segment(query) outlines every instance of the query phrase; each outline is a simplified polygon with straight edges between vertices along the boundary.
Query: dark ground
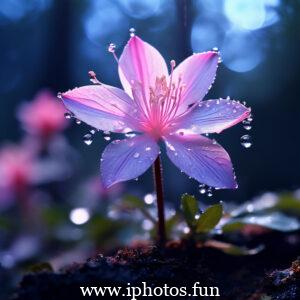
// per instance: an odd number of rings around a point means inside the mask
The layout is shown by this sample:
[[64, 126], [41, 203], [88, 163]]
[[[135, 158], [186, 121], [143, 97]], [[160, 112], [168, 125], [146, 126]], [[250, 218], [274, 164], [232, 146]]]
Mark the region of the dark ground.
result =
[[[283, 234], [271, 232], [259, 237], [250, 243], [259, 243], [263, 241], [266, 246], [265, 250], [256, 255], [248, 256], [232, 256], [211, 248], [198, 248], [186, 242], [169, 243], [166, 249], [160, 249], [154, 246], [144, 245], [121, 249], [111, 256], [100, 255], [89, 260], [84, 264], [75, 264], [59, 272], [51, 272], [47, 271], [29, 274], [24, 277], [13, 299], [17, 300], [84, 299], [81, 295], [79, 286], [127, 286], [128, 281], [133, 286], [141, 286], [141, 282], [146, 282], [148, 286], [162, 286], [166, 283], [170, 286], [184, 286], [191, 287], [196, 281], [200, 281], [200, 286], [217, 286], [220, 291], [220, 297], [196, 297], [206, 299], [245, 300], [291, 300], [300, 299], [300, 260], [296, 258], [300, 253], [300, 234]], [[187, 296], [185, 297], [167, 297], [171, 299], [197, 299]], [[150, 299], [153, 297], [137, 297], [137, 299]], [[130, 297], [119, 297], [125, 299], [130, 299]]]

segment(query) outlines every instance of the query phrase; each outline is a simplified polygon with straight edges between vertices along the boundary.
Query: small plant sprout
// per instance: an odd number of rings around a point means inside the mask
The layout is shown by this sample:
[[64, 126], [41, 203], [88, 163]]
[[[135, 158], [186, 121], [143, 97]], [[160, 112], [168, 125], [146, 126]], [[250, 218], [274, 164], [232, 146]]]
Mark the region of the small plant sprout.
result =
[[101, 174], [104, 185], [108, 187], [120, 182], [137, 178], [142, 175], [152, 164], [157, 197], [158, 219], [158, 241], [162, 246], [166, 241], [161, 161], [159, 144], [162, 140], [165, 144], [168, 157], [179, 169], [190, 177], [210, 187], [228, 189], [233, 189], [237, 188], [231, 160], [226, 151], [215, 141], [205, 136], [205, 134], [218, 133], [246, 119], [250, 114], [250, 109], [236, 100], [224, 99], [203, 100], [215, 80], [216, 72], [220, 60], [218, 51], [211, 51], [193, 54], [177, 66], [173, 59], [169, 64], [169, 73], [167, 64], [157, 49], [145, 42], [136, 35], [135, 30], [130, 29], [130, 38], [120, 57], [116, 56], [114, 43], [109, 45], [108, 50], [113, 56], [118, 64], [119, 76], [124, 90], [99, 82], [94, 73], [90, 73], [90, 77], [95, 84], [76, 88], [61, 94], [61, 99], [68, 110], [73, 113], [75, 118], [97, 129], [114, 133], [134, 134], [121, 140], [115, 140], [109, 143], [102, 154], [101, 167]]

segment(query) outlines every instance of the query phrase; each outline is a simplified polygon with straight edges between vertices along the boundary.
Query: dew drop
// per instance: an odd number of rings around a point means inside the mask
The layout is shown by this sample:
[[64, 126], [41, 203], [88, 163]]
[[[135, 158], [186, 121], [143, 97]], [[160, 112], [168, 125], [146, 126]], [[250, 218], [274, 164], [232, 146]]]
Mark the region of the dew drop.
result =
[[129, 132], [125, 133], [125, 136], [129, 138], [132, 138], [136, 136], [137, 135], [133, 132]]
[[111, 137], [109, 136], [104, 136], [104, 140], [109, 141], [111, 140]]
[[146, 151], [150, 151], [151, 149], [151, 147], [146, 147], [145, 149]]
[[57, 93], [57, 98], [62, 99], [62, 93], [60, 92]]
[[251, 115], [246, 119], [250, 122], [254, 121], [253, 120], [253, 116]]
[[217, 53], [219, 51], [218, 47], [214, 47], [213, 46], [212, 51]]
[[77, 119], [76, 119], [75, 123], [78, 125], [82, 124], [81, 123], [81, 120]]
[[207, 190], [207, 195], [208, 197], [212, 197], [213, 195], [213, 191], [212, 187], [209, 187]]
[[242, 125], [243, 123], [243, 128], [246, 130], [251, 130], [252, 126], [251, 125], [251, 121], [248, 120], [248, 119], [244, 119], [246, 120], [243, 120]]
[[135, 28], [131, 28], [129, 29], [130, 37], [134, 37], [135, 36], [135, 32], [136, 32]]
[[251, 137], [250, 135], [243, 135], [240, 140], [241, 141], [241, 145], [245, 148], [250, 148], [252, 146], [252, 142]]
[[90, 132], [93, 136], [96, 132], [96, 130], [95, 129], [91, 129]]
[[83, 138], [83, 142], [87, 145], [88, 145], [88, 146], [92, 144], [93, 140], [92, 138], [92, 134], [88, 133], [89, 134], [85, 134]]
[[72, 118], [72, 114], [68, 112], [64, 113], [65, 120], [66, 119], [71, 119]]
[[108, 47], [108, 52], [113, 53], [115, 52], [116, 46], [114, 43], [110, 43]]
[[207, 190], [206, 191], [206, 187], [205, 184], [200, 184], [199, 186], [199, 190], [200, 194], [205, 194]]
[[134, 153], [133, 157], [135, 158], [139, 158], [140, 156], [141, 155], [137, 152], [135, 153]]

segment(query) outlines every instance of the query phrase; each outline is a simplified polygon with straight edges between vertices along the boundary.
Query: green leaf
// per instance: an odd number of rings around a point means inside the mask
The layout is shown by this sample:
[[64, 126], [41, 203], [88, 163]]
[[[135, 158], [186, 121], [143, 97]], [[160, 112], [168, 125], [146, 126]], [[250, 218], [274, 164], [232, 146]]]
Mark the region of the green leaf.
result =
[[243, 223], [238, 221], [233, 221], [235, 222], [229, 222], [225, 224], [222, 228], [222, 232], [224, 233], [228, 233], [240, 230], [246, 225], [244, 224]]
[[53, 269], [50, 263], [46, 262], [43, 262], [39, 263], [32, 265], [28, 267], [28, 271], [35, 273], [44, 272], [52, 272], [53, 270]]
[[222, 217], [223, 212], [223, 208], [221, 204], [216, 204], [207, 208], [205, 212], [204, 213], [200, 215], [200, 217], [197, 222], [196, 231], [198, 233], [206, 233], [213, 229], [219, 222]]
[[285, 212], [289, 212], [288, 213], [300, 215], [300, 200], [296, 198], [291, 194], [285, 194], [281, 195], [276, 205], [275, 204], [275, 209]]
[[197, 223], [197, 221], [195, 217], [199, 212], [199, 209], [197, 201], [195, 197], [191, 195], [185, 194], [183, 194], [181, 200], [182, 208], [185, 219], [187, 223], [190, 227], [195, 227]]
[[166, 233], [169, 238], [174, 228], [180, 221], [180, 217], [176, 212], [176, 214], [169, 218], [166, 222]]
[[143, 200], [136, 196], [132, 195], [126, 195], [123, 199], [122, 204], [128, 209], [140, 209], [146, 207], [146, 205]]
[[243, 225], [249, 224], [261, 226], [269, 229], [278, 231], [285, 232], [295, 231], [300, 229], [300, 222], [296, 218], [288, 216], [282, 213], [278, 212], [269, 212], [271, 213], [259, 214], [255, 214], [249, 215], [242, 217], [233, 219], [225, 224], [221, 230], [228, 232], [233, 229], [237, 230], [243, 227]]
[[210, 240], [203, 244], [207, 247], [209, 247], [217, 249], [227, 254], [239, 256], [248, 255], [254, 255], [260, 252], [264, 249], [264, 246], [263, 245], [259, 245], [258, 247], [250, 249], [245, 247], [238, 246], [233, 244], [219, 241], [215, 240]]

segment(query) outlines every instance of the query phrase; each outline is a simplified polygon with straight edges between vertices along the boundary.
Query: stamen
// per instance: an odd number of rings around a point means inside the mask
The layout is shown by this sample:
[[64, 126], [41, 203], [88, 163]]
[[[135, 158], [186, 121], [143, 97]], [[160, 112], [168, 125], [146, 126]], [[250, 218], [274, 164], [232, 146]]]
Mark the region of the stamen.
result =
[[112, 53], [114, 58], [118, 64], [118, 61], [119, 63], [118, 58], [115, 53], [116, 45], [114, 43], [110, 43], [108, 47], [108, 52]]
[[93, 70], [92, 70], [88, 72], [89, 78], [90, 76], [90, 80], [93, 84], [97, 84], [101, 85], [101, 82], [97, 79], [96, 74]]

